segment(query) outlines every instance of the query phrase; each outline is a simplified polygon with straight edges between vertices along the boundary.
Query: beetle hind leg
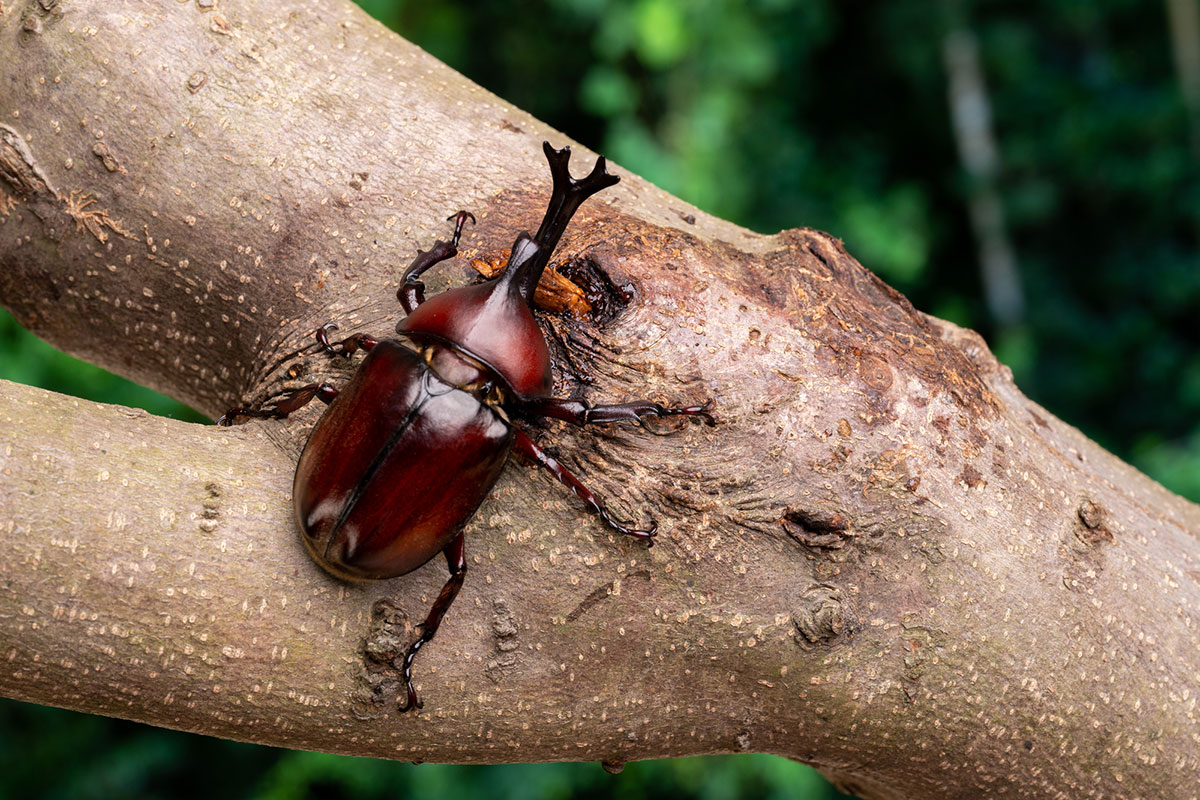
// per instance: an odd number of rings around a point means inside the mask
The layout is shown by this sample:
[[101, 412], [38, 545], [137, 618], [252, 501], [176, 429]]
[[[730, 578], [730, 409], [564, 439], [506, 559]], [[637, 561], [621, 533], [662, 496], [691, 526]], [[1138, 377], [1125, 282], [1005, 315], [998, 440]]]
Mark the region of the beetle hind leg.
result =
[[401, 713], [424, 706], [417, 695], [412, 682], [412, 665], [416, 655], [425, 644], [433, 639], [445, 614], [457, 596], [462, 586], [467, 568], [465, 559], [464, 536], [461, 530], [443, 552], [447, 561], [450, 575], [421, 626], [422, 632], [418, 639], [409, 647], [403, 662], [403, 674], [406, 692], [406, 701], [398, 708]]
[[617, 532], [637, 538], [646, 539], [650, 546], [657, 531], [657, 523], [652, 521], [649, 527], [644, 529], [630, 528], [616, 521], [609, 513], [607, 509], [586, 486], [555, 459], [543, 450], [522, 431], [515, 429], [514, 448], [521, 454], [530, 460], [547, 469], [559, 482], [564, 484], [610, 527]]

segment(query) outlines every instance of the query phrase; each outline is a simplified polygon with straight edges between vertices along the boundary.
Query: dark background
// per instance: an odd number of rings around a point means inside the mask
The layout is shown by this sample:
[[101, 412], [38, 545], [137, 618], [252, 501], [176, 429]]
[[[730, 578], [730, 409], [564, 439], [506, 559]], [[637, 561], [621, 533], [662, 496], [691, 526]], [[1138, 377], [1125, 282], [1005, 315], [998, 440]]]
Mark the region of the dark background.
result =
[[[1200, 501], [1200, 32], [1173, 20], [1167, 9], [1200, 0], [984, 2], [949, 0], [491, 0], [485, 2], [359, 0], [369, 12], [485, 87], [621, 164], [712, 213], [765, 233], [802, 225], [825, 229], [844, 239], [849, 251], [926, 311], [980, 331], [1028, 395], [1172, 489]], [[418, 766], [270, 749], [163, 731], [120, 721], [3, 701], [0, 717], [0, 798], [104, 797], [407, 798], [483, 795], [496, 798], [639, 797], [833, 797], [832, 790], [808, 768], [769, 756], [734, 756], [635, 764], [613, 777], [594, 764], [493, 767]], [[205, 419], [161, 397], [55, 352], [0, 313], [0, 377], [197, 421]], [[989, 300], [971, 209], [989, 201], [1001, 212], [988, 231], [1012, 256], [1013, 271], [999, 283], [1009, 301]], [[996, 155], [982, 164], [959, 156], [967, 136], [951, 117], [950, 86], [968, 87], [982, 135]], [[946, 53], [974, 53], [975, 72]]]

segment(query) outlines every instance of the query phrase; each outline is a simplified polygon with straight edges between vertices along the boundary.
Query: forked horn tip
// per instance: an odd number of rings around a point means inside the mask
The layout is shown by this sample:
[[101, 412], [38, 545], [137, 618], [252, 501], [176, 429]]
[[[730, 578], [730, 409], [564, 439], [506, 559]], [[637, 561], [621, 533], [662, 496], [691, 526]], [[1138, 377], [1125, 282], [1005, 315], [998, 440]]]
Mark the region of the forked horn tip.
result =
[[594, 180], [603, 184], [605, 187], [614, 185], [620, 181], [620, 176], [612, 173], [608, 172], [606, 158], [603, 156], [599, 156], [588, 178], [590, 180]]
[[562, 149], [555, 149], [548, 140], [544, 140], [543, 145], [543, 150], [547, 158], [552, 164], [558, 161], [564, 162], [569, 160], [571, 152], [569, 145], [565, 145]]

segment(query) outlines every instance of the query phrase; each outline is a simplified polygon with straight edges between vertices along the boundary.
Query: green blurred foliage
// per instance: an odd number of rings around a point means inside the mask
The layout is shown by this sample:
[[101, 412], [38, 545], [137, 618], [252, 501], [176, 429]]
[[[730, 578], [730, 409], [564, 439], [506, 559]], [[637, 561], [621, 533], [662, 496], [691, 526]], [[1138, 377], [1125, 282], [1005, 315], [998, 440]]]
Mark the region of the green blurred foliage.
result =
[[616, 796], [626, 800], [737, 800], [746, 796], [762, 800], [833, 800], [850, 797], [836, 792], [811, 768], [776, 756], [746, 755], [677, 759], [629, 764], [618, 774], [609, 774], [596, 763], [484, 766], [453, 766], [409, 763], [270, 748], [153, 728], [131, 722], [6, 701], [0, 703], [0, 729], [5, 735], [0, 751], [0, 800], [210, 800], [214, 798], [265, 800], [396, 800], [441, 800], [448, 798], [503, 800], [600, 800]]
[[193, 422], [210, 422], [208, 418], [172, 399], [56, 350], [21, 327], [7, 310], [0, 309], [0, 378], [41, 387], [62, 393], [95, 401], [145, 409], [155, 414]]
[[[1027, 394], [1176, 491], [1200, 501], [1200, 163], [1188, 147], [1189, 137], [1162, 4], [1138, 2], [911, 0], [474, 0], [359, 0], [369, 12], [487, 88], [673, 193], [717, 215], [761, 231], [808, 225], [842, 236], [851, 252], [927, 311], [982, 331]], [[614, 778], [593, 765], [475, 768], [422, 767], [250, 747], [11, 703], [1, 706], [0, 797], [174, 797], [220, 793], [264, 798], [426, 796], [476, 792], [501, 797], [640, 797], [831, 797], [807, 769], [770, 756], [693, 759], [634, 765]], [[965, 199], [972, 186], [960, 167], [948, 113], [942, 45], [951, 12], [966, 22], [979, 39], [1002, 164], [1000, 189], [1024, 285], [1027, 313], [1021, 323], [1000, 327], [987, 314]], [[102, 400], [167, 410], [103, 372], [59, 358], [0, 318], [0, 375]]]

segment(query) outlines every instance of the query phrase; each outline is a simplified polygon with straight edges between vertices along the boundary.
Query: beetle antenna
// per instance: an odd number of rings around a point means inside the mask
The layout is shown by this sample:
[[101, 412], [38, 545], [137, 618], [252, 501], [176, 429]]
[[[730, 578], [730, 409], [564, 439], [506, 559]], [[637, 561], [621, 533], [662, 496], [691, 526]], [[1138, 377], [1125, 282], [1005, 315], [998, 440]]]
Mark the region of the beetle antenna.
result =
[[553, 182], [552, 194], [542, 222], [533, 240], [540, 248], [532, 259], [522, 264], [520, 278], [514, 278], [523, 297], [529, 299], [563, 233], [577, 209], [590, 196], [620, 181], [620, 177], [607, 172], [605, 157], [600, 156], [587, 176], [582, 179], [574, 179], [569, 172], [570, 146], [555, 150], [547, 141], [542, 144], [549, 165]]

